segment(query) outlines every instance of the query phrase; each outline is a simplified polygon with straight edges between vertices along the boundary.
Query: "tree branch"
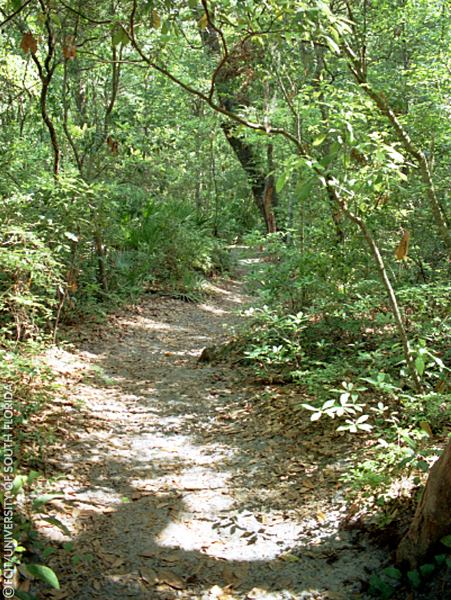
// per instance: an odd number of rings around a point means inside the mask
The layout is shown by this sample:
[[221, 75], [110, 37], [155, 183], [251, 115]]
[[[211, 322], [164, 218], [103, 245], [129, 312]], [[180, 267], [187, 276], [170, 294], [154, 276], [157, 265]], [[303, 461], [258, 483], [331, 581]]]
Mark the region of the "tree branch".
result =
[[211, 96], [193, 87], [176, 76], [166, 68], [156, 63], [148, 56], [144, 53], [136, 39], [135, 34], [135, 19], [137, 4], [136, 0], [134, 0], [129, 22], [130, 30], [128, 31], [124, 29], [133, 47], [144, 62], [157, 71], [162, 74], [178, 86], [190, 94], [196, 96], [202, 100], [215, 111], [227, 117], [231, 120], [252, 130], [257, 131], [271, 135], [279, 135], [292, 142], [297, 148], [301, 155], [307, 155], [307, 148], [298, 140], [296, 136], [283, 128], [274, 127], [260, 123], [252, 122], [237, 114], [228, 110], [223, 106], [215, 102]]
[[33, 0], [26, 0], [26, 2], [21, 6], [13, 13], [7, 17], [4, 21], [0, 23], [0, 28], [1, 28], [10, 21], [21, 12], [26, 6], [30, 4]]

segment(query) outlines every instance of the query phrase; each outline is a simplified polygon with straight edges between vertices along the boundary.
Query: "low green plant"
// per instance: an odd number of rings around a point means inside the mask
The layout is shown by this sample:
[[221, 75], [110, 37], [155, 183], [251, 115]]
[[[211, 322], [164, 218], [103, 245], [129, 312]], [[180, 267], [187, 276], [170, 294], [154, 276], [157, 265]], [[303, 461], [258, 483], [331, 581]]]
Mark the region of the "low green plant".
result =
[[[149, 201], [145, 208], [140, 222], [127, 227], [125, 251], [119, 252], [117, 265], [121, 271], [128, 273], [127, 277], [135, 284], [160, 284], [167, 289], [201, 294], [205, 277], [227, 268], [228, 259], [220, 241], [212, 237], [207, 225], [199, 223], [190, 205], [180, 201], [167, 201], [163, 202]], [[120, 267], [123, 261], [125, 268]]]
[[33, 231], [17, 226], [10, 226], [3, 229], [0, 244], [0, 334], [18, 340], [23, 340], [39, 336], [45, 328], [49, 332], [48, 324], [52, 322], [58, 302], [58, 295], [63, 293], [62, 265], [56, 253], [41, 239]]
[[291, 244], [286, 244], [287, 232], [277, 232], [264, 237], [255, 233], [246, 237], [245, 241], [261, 255], [261, 259], [249, 273], [247, 279], [247, 287], [258, 299], [261, 304], [266, 304], [274, 308], [283, 308], [286, 312], [297, 313], [317, 304], [317, 299], [336, 299], [341, 297], [341, 292], [333, 282], [330, 257], [328, 251], [299, 250], [299, 236], [291, 234]]
[[317, 421], [323, 416], [327, 416], [333, 419], [336, 417], [340, 418], [347, 417], [344, 424], [337, 427], [337, 431], [347, 431], [354, 433], [361, 431], [371, 431], [373, 426], [367, 422], [369, 418], [369, 414], [356, 415], [362, 413], [366, 407], [365, 403], [359, 402], [359, 393], [367, 389], [363, 387], [357, 387], [351, 382], [343, 381], [341, 389], [332, 389], [331, 391], [339, 395], [338, 399], [330, 399], [325, 402], [318, 408], [306, 403], [301, 404], [302, 407], [313, 412], [310, 419], [312, 421]]
[[247, 324], [246, 330], [242, 333], [245, 346], [243, 354], [247, 360], [253, 364], [261, 377], [273, 372], [283, 372], [286, 378], [290, 378], [290, 371], [298, 368], [302, 365], [305, 354], [302, 343], [302, 333], [307, 323], [307, 317], [302, 313], [283, 315], [264, 306], [260, 308], [246, 310]]
[[[382, 600], [389, 600], [398, 596], [402, 590], [407, 594], [409, 590], [419, 590], [432, 584], [434, 579], [443, 576], [446, 581], [447, 576], [446, 571], [451, 568], [451, 557], [444, 552], [431, 557], [430, 561], [419, 565], [416, 569], [404, 570], [393, 565], [386, 567], [379, 572], [372, 574], [369, 580], [369, 590], [370, 594]], [[448, 549], [451, 548], [451, 536], [447, 536], [441, 539], [441, 544]]]
[[427, 381], [431, 384], [439, 382], [445, 382], [446, 387], [446, 378], [449, 374], [450, 370], [439, 356], [427, 346], [427, 341], [421, 338], [413, 348], [413, 354], [415, 358], [415, 367], [419, 376], [423, 381]]
[[[59, 528], [65, 535], [70, 535], [69, 529], [58, 519], [46, 514], [46, 505], [58, 495], [46, 493], [41, 495], [38, 491], [38, 483], [41, 478], [40, 472], [31, 471], [27, 474], [16, 474], [10, 486], [0, 493], [1, 505], [13, 513], [14, 525], [9, 543], [11, 550], [8, 554], [8, 559], [2, 564], [11, 571], [18, 573], [25, 579], [38, 579], [55, 589], [60, 589], [60, 585], [56, 574], [50, 567], [30, 561], [29, 556], [37, 554], [41, 556], [51, 554], [51, 550], [39, 538], [33, 526], [33, 520], [37, 518]], [[17, 589], [14, 594], [22, 600], [37, 600], [37, 595]]]
[[[13, 402], [12, 430], [14, 431], [13, 442], [13, 454], [22, 466], [35, 467], [45, 450], [46, 445], [52, 440], [52, 430], [40, 422], [36, 417], [44, 408], [55, 392], [54, 376], [49, 368], [37, 357], [37, 353], [42, 350], [44, 346], [34, 341], [30, 340], [17, 345], [10, 341], [4, 341], [0, 349], [0, 384], [8, 387], [12, 390]], [[3, 456], [4, 448], [0, 445], [0, 460]]]

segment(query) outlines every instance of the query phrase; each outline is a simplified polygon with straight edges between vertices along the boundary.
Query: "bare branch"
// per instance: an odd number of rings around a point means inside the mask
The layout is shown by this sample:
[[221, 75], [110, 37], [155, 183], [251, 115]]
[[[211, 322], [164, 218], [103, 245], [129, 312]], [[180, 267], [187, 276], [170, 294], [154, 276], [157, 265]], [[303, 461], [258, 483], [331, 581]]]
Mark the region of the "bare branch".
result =
[[21, 6], [13, 13], [7, 17], [4, 21], [0, 23], [0, 28], [2, 27], [10, 21], [20, 13], [26, 6], [30, 4], [33, 0], [26, 0], [26, 2]]

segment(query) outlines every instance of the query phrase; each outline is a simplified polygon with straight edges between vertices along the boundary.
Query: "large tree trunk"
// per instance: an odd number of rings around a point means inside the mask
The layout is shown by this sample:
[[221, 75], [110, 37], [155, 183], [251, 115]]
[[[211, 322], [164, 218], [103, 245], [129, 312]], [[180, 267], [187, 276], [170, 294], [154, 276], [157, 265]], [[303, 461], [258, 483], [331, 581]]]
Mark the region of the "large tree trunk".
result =
[[397, 563], [407, 563], [411, 568], [415, 568], [427, 555], [442, 537], [450, 533], [451, 529], [451, 440], [439, 460], [433, 465], [421, 500], [417, 507], [413, 520], [407, 532], [399, 544], [396, 555]]
[[[243, 41], [238, 43], [230, 50], [221, 47], [220, 38], [221, 33], [211, 21], [212, 15], [207, 13], [209, 19], [207, 25], [201, 28], [199, 33], [206, 50], [210, 54], [218, 57], [219, 61], [214, 73], [212, 81], [211, 93], [216, 92], [221, 106], [230, 111], [238, 113], [242, 106], [250, 106], [251, 102], [248, 93], [248, 87], [253, 80], [252, 63], [255, 59], [254, 52], [249, 41]], [[268, 234], [277, 230], [275, 215], [273, 208], [276, 202], [276, 196], [272, 169], [272, 146], [268, 147], [268, 166], [264, 164], [255, 145], [245, 140], [237, 124], [228, 120], [221, 126], [227, 140], [246, 174], [252, 193], [254, 201], [264, 221]], [[244, 82], [241, 77], [245, 71]]]
[[254, 148], [241, 137], [238, 133], [236, 125], [227, 120], [221, 126], [226, 138], [247, 176], [255, 203], [264, 221], [268, 233], [272, 232], [276, 230], [275, 220], [272, 209], [273, 194], [275, 191], [274, 185], [270, 187], [271, 193], [267, 193], [269, 179], [263, 171], [260, 162], [255, 155]]

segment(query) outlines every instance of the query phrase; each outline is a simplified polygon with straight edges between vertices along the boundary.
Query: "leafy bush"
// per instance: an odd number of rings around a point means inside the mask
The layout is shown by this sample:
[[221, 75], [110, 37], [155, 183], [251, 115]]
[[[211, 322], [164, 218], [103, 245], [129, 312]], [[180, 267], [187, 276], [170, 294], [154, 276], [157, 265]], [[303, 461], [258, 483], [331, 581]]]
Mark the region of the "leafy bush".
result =
[[[48, 422], [42, 419], [42, 414], [54, 392], [53, 376], [48, 368], [41, 364], [36, 356], [41, 348], [34, 342], [30, 341], [19, 344], [4, 341], [0, 351], [0, 386], [11, 391], [12, 417], [11, 426], [7, 430], [13, 433], [10, 448], [6, 443], [0, 447], [0, 461], [9, 467], [8, 483], [0, 494], [1, 510], [6, 510], [10, 504], [14, 504], [14, 527], [12, 531], [12, 539], [13, 549], [4, 565], [15, 571], [20, 569], [20, 574], [28, 579], [37, 578], [58, 589], [59, 585], [56, 575], [48, 566], [31, 562], [31, 555], [43, 555], [48, 551], [39, 540], [33, 524], [35, 518], [49, 522], [68, 533], [63, 524], [58, 519], [46, 516], [45, 505], [53, 496], [41, 492], [46, 480], [36, 469], [41, 469], [46, 448], [53, 440], [53, 434]], [[36, 597], [32, 594], [16, 591], [17, 597], [27, 599]], [[5, 457], [10, 457], [7, 464]]]
[[242, 339], [244, 346], [244, 356], [255, 365], [260, 375], [267, 375], [271, 372], [283, 374], [286, 378], [290, 378], [290, 371], [300, 367], [305, 354], [302, 343], [302, 331], [307, 325], [307, 319], [303, 313], [285, 315], [266, 306], [246, 311], [248, 318], [245, 329], [242, 333]]
[[18, 340], [29, 338], [37, 335], [41, 329], [50, 324], [53, 318], [55, 308], [58, 303], [58, 295], [62, 293], [63, 280], [62, 275], [62, 266], [55, 254], [34, 232], [18, 227], [10, 226], [3, 229], [0, 247], [0, 330], [4, 335], [13, 336]]
[[126, 235], [126, 251], [118, 253], [119, 261], [116, 265], [120, 267], [121, 260], [127, 262], [131, 267], [128, 277], [135, 282], [161, 282], [170, 289], [193, 290], [201, 290], [203, 280], [201, 276], [212, 275], [215, 271], [225, 269], [228, 261], [219, 241], [214, 239], [206, 226], [199, 224], [190, 205], [182, 201], [173, 201], [159, 202], [151, 201], [146, 206], [140, 223], [129, 229]]
[[293, 237], [290, 245], [286, 243], [286, 234], [278, 232], [265, 237], [255, 234], [246, 238], [247, 242], [256, 249], [262, 249], [262, 258], [257, 268], [250, 273], [248, 279], [248, 286], [251, 291], [256, 294], [262, 303], [275, 307], [280, 306], [293, 313], [306, 309], [316, 304], [318, 299], [331, 298], [340, 293], [332, 277], [331, 258], [327, 251], [301, 251], [299, 247], [299, 240]]

